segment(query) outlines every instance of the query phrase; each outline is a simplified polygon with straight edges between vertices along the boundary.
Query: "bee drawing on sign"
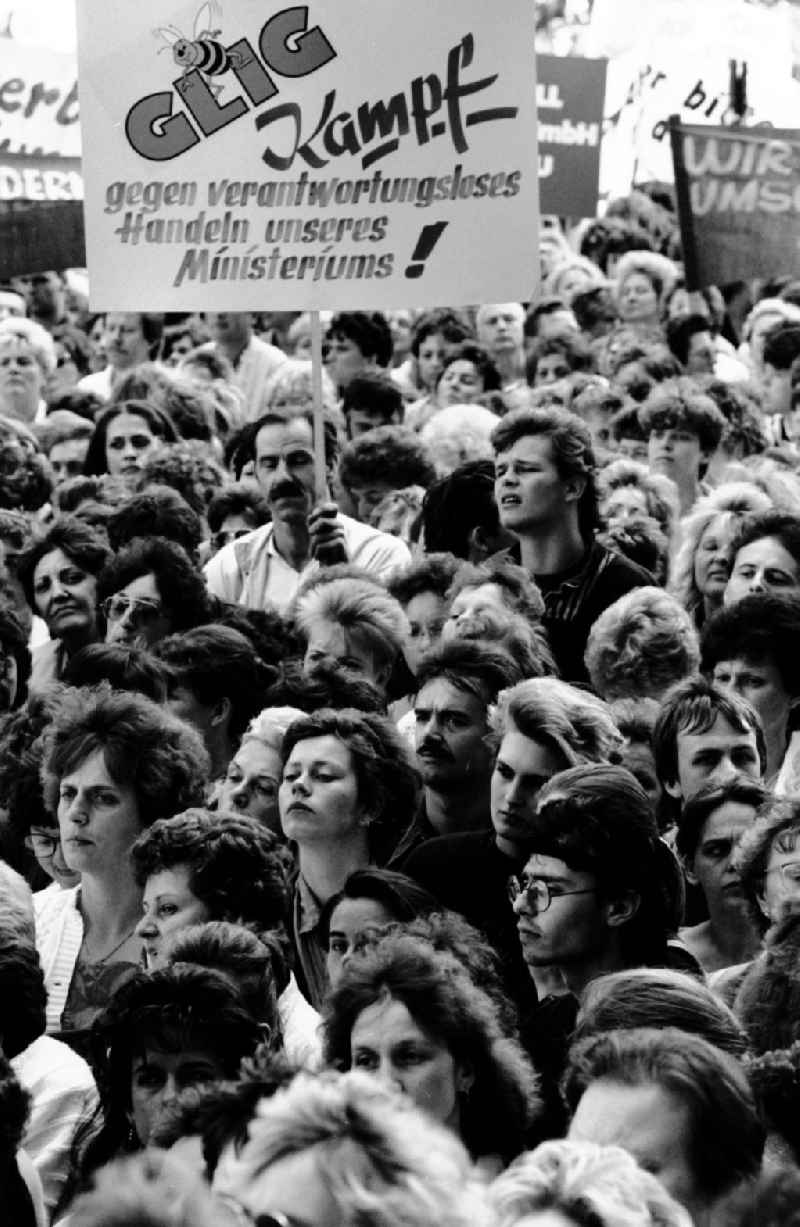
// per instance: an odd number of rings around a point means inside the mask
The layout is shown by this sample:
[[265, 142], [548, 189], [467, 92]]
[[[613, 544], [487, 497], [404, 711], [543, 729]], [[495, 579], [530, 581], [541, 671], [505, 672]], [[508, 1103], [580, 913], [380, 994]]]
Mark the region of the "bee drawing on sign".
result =
[[171, 49], [175, 63], [183, 68], [183, 77], [187, 78], [191, 71], [197, 69], [208, 81], [209, 88], [216, 97], [222, 92], [222, 84], [209, 80], [228, 71], [233, 64], [240, 64], [236, 53], [227, 51], [219, 40], [222, 33], [221, 28], [212, 28], [212, 22], [219, 17], [221, 10], [217, 0], [206, 0], [199, 10], [195, 18], [192, 38], [187, 38], [174, 24], [154, 29], [153, 34], [164, 43], [158, 53]]

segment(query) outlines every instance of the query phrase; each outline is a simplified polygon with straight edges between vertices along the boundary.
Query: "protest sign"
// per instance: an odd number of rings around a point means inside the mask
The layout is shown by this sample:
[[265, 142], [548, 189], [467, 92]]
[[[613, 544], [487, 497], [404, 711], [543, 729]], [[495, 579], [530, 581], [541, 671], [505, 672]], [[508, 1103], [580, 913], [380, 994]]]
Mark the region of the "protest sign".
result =
[[603, 121], [607, 61], [574, 57], [563, 57], [539, 54], [536, 58], [540, 208], [542, 213], [573, 217], [594, 217], [597, 212], [600, 160], [600, 145]]
[[0, 281], [16, 275], [42, 271], [53, 268], [78, 267], [85, 265], [85, 252], [82, 203], [83, 189], [79, 159], [46, 158], [15, 154], [0, 154]]
[[260, 0], [225, 0], [224, 10], [143, 0], [131, 6], [80, 0], [78, 25], [88, 266], [95, 309], [205, 310], [367, 308], [512, 299], [530, 296], [538, 265], [533, 11], [528, 0], [504, 0], [502, 18], [482, 0], [432, 4], [427, 0], [328, 0], [267, 12]]
[[24, 44], [10, 39], [0, 39], [0, 153], [11, 153], [76, 157], [80, 156], [80, 138], [76, 62], [74, 56]]
[[600, 183], [601, 195], [626, 194], [633, 182], [671, 181], [672, 173], [668, 118], [675, 113], [686, 123], [730, 124], [737, 118], [729, 107], [729, 60], [747, 61], [747, 125], [766, 123], [777, 126], [791, 126], [800, 106], [800, 80], [793, 77], [792, 6], [784, 0], [702, 0], [600, 0], [594, 0], [591, 19], [582, 44], [582, 54], [609, 57], [606, 99], [606, 124], [603, 136]]
[[687, 285], [689, 289], [781, 273], [800, 274], [800, 130], [732, 128], [684, 125], [674, 116], [670, 126]]

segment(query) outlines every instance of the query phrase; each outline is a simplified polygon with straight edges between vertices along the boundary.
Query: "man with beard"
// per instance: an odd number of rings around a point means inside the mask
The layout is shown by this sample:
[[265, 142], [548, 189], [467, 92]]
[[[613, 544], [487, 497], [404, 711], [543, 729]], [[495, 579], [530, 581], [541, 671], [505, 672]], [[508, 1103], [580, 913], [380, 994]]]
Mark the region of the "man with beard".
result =
[[520, 668], [506, 651], [481, 643], [456, 638], [431, 650], [421, 658], [417, 671], [417, 693], [414, 701], [416, 754], [424, 786], [422, 806], [394, 852], [390, 867], [407, 872], [405, 862], [414, 849], [437, 836], [469, 831], [485, 831], [490, 825], [490, 786], [494, 754], [487, 743], [489, 731], [489, 710], [503, 690], [520, 680]]
[[[333, 501], [316, 505], [312, 414], [287, 419], [268, 413], [253, 424], [252, 435], [256, 478], [270, 508], [272, 520], [221, 549], [206, 565], [205, 572], [210, 591], [221, 599], [255, 609], [276, 608], [282, 612], [288, 607], [304, 579], [320, 566], [349, 562], [382, 580], [411, 558], [404, 542], [341, 514]], [[337, 462], [338, 444], [334, 424], [325, 422], [325, 451], [329, 475]]]

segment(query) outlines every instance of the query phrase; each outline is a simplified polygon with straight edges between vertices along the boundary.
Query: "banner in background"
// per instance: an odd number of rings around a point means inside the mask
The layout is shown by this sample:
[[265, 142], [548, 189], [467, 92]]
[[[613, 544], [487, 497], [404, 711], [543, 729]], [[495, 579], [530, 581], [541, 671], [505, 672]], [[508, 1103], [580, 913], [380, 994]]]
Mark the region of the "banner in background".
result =
[[597, 212], [600, 166], [600, 146], [603, 123], [607, 62], [603, 59], [593, 60], [577, 57], [563, 57], [539, 54], [536, 58], [540, 212], [575, 218], [595, 216]]
[[78, 29], [88, 263], [94, 309], [205, 310], [371, 308], [529, 298], [538, 273], [538, 202], [533, 11], [529, 0], [504, 0], [502, 22], [484, 0], [432, 4], [427, 0], [317, 0], [307, 6], [265, 10], [262, 0], [226, 0], [209, 25], [210, 5], [172, 5], [156, 0], [115, 6], [80, 0]]
[[76, 61], [74, 56], [24, 44], [10, 39], [0, 38], [0, 155], [7, 153], [69, 157], [80, 157], [80, 134]]
[[602, 195], [627, 194], [633, 182], [672, 181], [669, 118], [675, 113], [686, 123], [726, 125], [736, 119], [729, 109], [729, 60], [747, 61], [748, 125], [767, 123], [776, 126], [791, 126], [800, 110], [800, 83], [793, 75], [793, 7], [784, 0], [701, 0], [596, 0], [582, 46], [583, 54], [609, 58], [600, 188]]
[[16, 275], [86, 265], [82, 201], [83, 191], [80, 159], [72, 159], [0, 153], [0, 281]]
[[683, 125], [675, 118], [670, 127], [687, 286], [691, 289], [780, 273], [800, 274], [800, 130], [754, 129]]

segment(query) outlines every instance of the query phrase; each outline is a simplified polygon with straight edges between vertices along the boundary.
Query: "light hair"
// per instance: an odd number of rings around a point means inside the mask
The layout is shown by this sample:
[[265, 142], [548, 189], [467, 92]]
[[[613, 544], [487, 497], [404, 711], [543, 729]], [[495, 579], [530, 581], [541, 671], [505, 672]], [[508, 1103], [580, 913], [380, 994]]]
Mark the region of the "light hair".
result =
[[541, 1210], [554, 1209], [580, 1227], [675, 1227], [689, 1227], [691, 1221], [686, 1210], [671, 1198], [656, 1177], [640, 1168], [632, 1156], [621, 1148], [571, 1140], [546, 1141], [534, 1150], [521, 1155], [490, 1186], [489, 1199], [496, 1216], [497, 1227], [514, 1227], [529, 1215]]
[[[274, 405], [280, 396], [306, 397], [309, 405], [313, 402], [312, 363], [308, 359], [286, 358], [279, 366], [268, 382], [259, 411], [259, 415], [274, 412]], [[322, 390], [323, 410], [336, 418], [338, 425], [339, 419], [335, 389], [327, 371], [322, 370]], [[278, 412], [288, 412], [288, 416], [293, 416], [291, 411], [278, 410]], [[297, 412], [308, 412], [307, 407]]]
[[573, 271], [580, 271], [586, 274], [590, 280], [590, 284], [580, 289], [578, 293], [597, 288], [607, 286], [608, 282], [599, 266], [592, 260], [587, 257], [572, 253], [569, 253], [552, 268], [543, 285], [543, 295], [547, 297], [557, 297], [563, 300], [565, 306], [571, 306], [572, 299], [576, 296], [574, 291], [568, 300], [561, 290], [561, 282], [565, 275]]
[[742, 329], [742, 339], [749, 343], [754, 326], [763, 315], [774, 315], [779, 316], [781, 320], [789, 322], [800, 322], [800, 307], [781, 298], [769, 297], [758, 301], [745, 318]]
[[625, 594], [603, 611], [591, 628], [584, 657], [593, 689], [608, 702], [623, 698], [646, 697], [660, 699], [669, 687], [694, 673], [699, 666], [700, 652], [697, 632], [691, 617], [676, 599], [659, 587], [643, 586]]
[[618, 261], [615, 272], [615, 282], [616, 292], [618, 297], [628, 277], [637, 273], [645, 276], [654, 284], [660, 304], [664, 303], [673, 289], [678, 278], [678, 270], [674, 262], [668, 258], [655, 252], [637, 250], [624, 253]]
[[302, 719], [306, 713], [292, 706], [265, 707], [259, 714], [252, 719], [241, 739], [240, 746], [249, 740], [257, 740], [269, 749], [281, 754], [283, 739], [287, 729], [295, 720]]
[[93, 1189], [80, 1195], [70, 1207], [69, 1220], [71, 1227], [216, 1227], [220, 1222], [220, 1208], [195, 1172], [166, 1151], [148, 1150], [139, 1154], [114, 1161], [96, 1172]]
[[653, 518], [667, 537], [671, 539], [679, 517], [679, 499], [675, 483], [664, 475], [650, 473], [648, 466], [624, 457], [613, 461], [599, 471], [597, 480], [601, 512], [604, 516], [604, 505], [614, 491], [627, 488], [637, 489], [644, 494], [647, 514]]
[[455, 1135], [421, 1113], [409, 1100], [396, 1096], [373, 1078], [355, 1071], [341, 1075], [329, 1072], [318, 1075], [300, 1073], [291, 1084], [260, 1103], [239, 1158], [219, 1165], [214, 1190], [241, 1199], [258, 1190], [258, 1181], [273, 1163], [295, 1155], [310, 1154], [317, 1160], [318, 1175], [329, 1192], [333, 1218], [344, 1227], [463, 1227], [487, 1227], [491, 1221], [483, 1194], [473, 1176], [469, 1158]]
[[464, 463], [493, 458], [494, 452], [491, 441], [491, 434], [501, 419], [481, 404], [452, 404], [437, 411], [421, 431], [421, 440], [428, 447], [439, 476], [446, 476]]
[[747, 516], [772, 510], [772, 500], [752, 482], [731, 482], [717, 487], [712, 493], [699, 499], [690, 513], [681, 520], [680, 528], [681, 544], [674, 562], [669, 589], [683, 607], [693, 614], [701, 606], [702, 598], [695, 584], [695, 558], [701, 538], [711, 523], [720, 516], [726, 516], [729, 524], [737, 525]]
[[57, 361], [54, 341], [46, 329], [32, 320], [14, 317], [3, 320], [0, 324], [0, 347], [16, 342], [21, 342], [29, 347], [44, 377], [48, 377], [55, 370]]
[[596, 696], [555, 678], [545, 677], [526, 680], [501, 692], [496, 705], [491, 709], [489, 723], [492, 734], [498, 745], [508, 730], [514, 728], [527, 737], [550, 746], [564, 757], [565, 768], [607, 761], [622, 744], [622, 738], [606, 703]]
[[371, 581], [354, 578], [341, 578], [312, 587], [298, 599], [296, 610], [296, 624], [306, 640], [321, 622], [338, 623], [347, 638], [351, 636], [363, 642], [380, 665], [390, 665], [402, 650], [409, 633], [408, 621], [401, 605], [387, 592]]

